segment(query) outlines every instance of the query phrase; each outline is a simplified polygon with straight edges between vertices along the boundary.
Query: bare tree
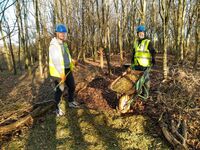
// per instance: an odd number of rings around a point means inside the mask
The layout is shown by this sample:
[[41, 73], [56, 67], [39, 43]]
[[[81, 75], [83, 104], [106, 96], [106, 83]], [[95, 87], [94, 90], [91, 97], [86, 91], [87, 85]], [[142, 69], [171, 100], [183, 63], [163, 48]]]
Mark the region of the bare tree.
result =
[[2, 37], [3, 42], [3, 46], [4, 46], [2, 50], [3, 54], [5, 54], [6, 61], [7, 67], [9, 71], [12, 69], [11, 61], [10, 60], [9, 51], [6, 41], [5, 37], [3, 33], [2, 27], [2, 23], [0, 21], [0, 30]]
[[200, 47], [200, 32], [199, 28], [200, 28], [199, 26], [200, 20], [199, 8], [200, 9], [198, 6], [200, 5], [198, 5], [199, 3], [200, 2], [196, 1], [197, 6], [196, 9], [196, 17], [195, 32], [195, 42], [196, 40], [195, 45], [195, 57], [194, 64], [194, 68], [197, 69], [198, 59], [199, 54], [200, 50], [199, 51]]
[[[8, 44], [9, 49], [11, 57], [12, 63], [14, 74], [15, 76], [17, 73], [17, 71], [15, 59], [13, 47], [11, 37], [11, 35], [13, 31], [14, 30], [11, 30], [7, 20], [4, 18], [4, 20], [6, 27], [7, 30], [5, 31], [7, 35], [8, 41], [9, 41]], [[16, 23], [15, 21], [13, 29], [15, 28], [16, 24]]]
[[43, 66], [42, 59], [43, 53], [42, 55], [41, 40], [40, 30], [39, 15], [39, 11], [40, 11], [39, 9], [38, 0], [35, 0], [35, 4], [34, 2], [35, 6], [35, 17], [36, 21], [35, 19], [37, 32], [37, 38], [36, 36], [38, 45], [37, 47], [38, 49], [39, 64], [40, 76], [43, 77]]
[[166, 0], [162, 1], [160, 0], [159, 3], [159, 12], [162, 20], [163, 30], [163, 69], [164, 79], [167, 79], [168, 73], [167, 58], [167, 44], [166, 42], [168, 37], [167, 34], [168, 29], [169, 13], [170, 10], [168, 9], [170, 8], [171, 0]]
[[[120, 18], [119, 5], [119, 1], [118, 0], [114, 0], [115, 9], [117, 16], [117, 25], [118, 37], [118, 41], [117, 39], [118, 43], [120, 52], [120, 61], [123, 62], [123, 40], [122, 37], [123, 39], [122, 35], [122, 31], [121, 27], [122, 29], [121, 24]], [[123, 0], [122, 2], [122, 7], [123, 5]]]
[[178, 8], [177, 19], [178, 17], [177, 26], [177, 47], [178, 53], [176, 54], [179, 54], [180, 59], [183, 60], [183, 43], [184, 31], [183, 33], [184, 29], [183, 24], [184, 20], [185, 16], [184, 18], [185, 10], [185, 5], [186, 7], [185, 2], [185, 0], [179, 0]]

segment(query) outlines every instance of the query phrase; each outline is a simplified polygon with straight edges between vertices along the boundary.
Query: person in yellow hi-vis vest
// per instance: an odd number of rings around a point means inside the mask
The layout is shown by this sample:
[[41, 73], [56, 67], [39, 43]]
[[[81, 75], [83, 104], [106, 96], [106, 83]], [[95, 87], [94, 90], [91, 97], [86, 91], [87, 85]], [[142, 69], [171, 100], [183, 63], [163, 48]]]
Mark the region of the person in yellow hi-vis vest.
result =
[[74, 65], [73, 65], [71, 56], [68, 48], [67, 43], [64, 42], [67, 31], [67, 30], [66, 26], [62, 24], [58, 24], [56, 27], [55, 31], [56, 33], [56, 37], [53, 38], [50, 43], [49, 50], [49, 67], [50, 75], [55, 81], [55, 93], [54, 97], [57, 105], [56, 110], [57, 117], [58, 116], [64, 115], [64, 113], [59, 107], [60, 100], [64, 90], [64, 86], [67, 85], [68, 87], [68, 101], [69, 107], [77, 108], [80, 106], [79, 103], [74, 100], [75, 84], [74, 78], [72, 73]]
[[[132, 51], [132, 56], [131, 65], [132, 69], [138, 70], [140, 71], [144, 71], [148, 68], [154, 65], [155, 65], [155, 56], [156, 52], [151, 41], [145, 37], [145, 30], [146, 32], [145, 26], [141, 25], [137, 27], [137, 39], [135, 39]], [[147, 98], [148, 98], [149, 94], [150, 84], [149, 72], [146, 76], [146, 80], [144, 84], [144, 89], [145, 87], [146, 91], [145, 93], [143, 88], [143, 93], [147, 95], [142, 95]]]

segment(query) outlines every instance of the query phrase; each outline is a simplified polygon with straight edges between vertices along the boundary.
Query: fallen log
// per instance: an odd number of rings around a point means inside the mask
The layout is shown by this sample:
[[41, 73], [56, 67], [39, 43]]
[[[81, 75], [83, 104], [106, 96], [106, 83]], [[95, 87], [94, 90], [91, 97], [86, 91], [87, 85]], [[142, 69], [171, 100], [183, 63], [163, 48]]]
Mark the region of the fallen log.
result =
[[0, 137], [3, 137], [1, 136], [14, 132], [12, 131], [16, 131], [19, 130], [22, 126], [26, 125], [30, 125], [34, 122], [33, 121], [35, 118], [40, 116], [46, 112], [50, 109], [55, 106], [55, 102], [51, 101], [50, 100], [49, 105], [41, 106], [39, 106], [36, 108], [31, 112], [27, 115], [22, 118], [21, 118], [17, 121], [8, 125], [2, 126], [0, 126]]
[[33, 103], [33, 108], [35, 108], [39, 106], [43, 106], [47, 105], [52, 102], [53, 103], [55, 103], [55, 100], [47, 100], [49, 101], [45, 101]]
[[20, 109], [15, 111], [8, 112], [10, 113], [3, 115], [3, 113], [0, 119], [0, 126], [2, 126], [6, 124], [8, 123], [6, 122], [12, 122], [12, 120], [16, 120], [21, 117], [24, 116], [25, 112], [26, 114], [32, 110], [32, 106], [28, 107], [24, 109]]

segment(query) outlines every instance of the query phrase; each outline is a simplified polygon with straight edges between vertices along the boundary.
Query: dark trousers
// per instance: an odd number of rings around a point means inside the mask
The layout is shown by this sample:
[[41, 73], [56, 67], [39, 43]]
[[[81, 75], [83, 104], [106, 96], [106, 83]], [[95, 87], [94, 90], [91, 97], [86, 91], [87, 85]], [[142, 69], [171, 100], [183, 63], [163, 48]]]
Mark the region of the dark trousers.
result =
[[[74, 101], [75, 84], [74, 78], [72, 72], [71, 73], [70, 69], [65, 69], [65, 75], [68, 74], [65, 81], [65, 85], [67, 85], [68, 89], [68, 102], [70, 102]], [[59, 85], [56, 89], [55, 93], [54, 97], [55, 95], [55, 99], [57, 106], [58, 109], [58, 104], [60, 103], [61, 99], [61, 97], [63, 93], [59, 87]], [[55, 86], [59, 84], [60, 80], [61, 79], [55, 79]], [[68, 73], [69, 71], [69, 75]]]

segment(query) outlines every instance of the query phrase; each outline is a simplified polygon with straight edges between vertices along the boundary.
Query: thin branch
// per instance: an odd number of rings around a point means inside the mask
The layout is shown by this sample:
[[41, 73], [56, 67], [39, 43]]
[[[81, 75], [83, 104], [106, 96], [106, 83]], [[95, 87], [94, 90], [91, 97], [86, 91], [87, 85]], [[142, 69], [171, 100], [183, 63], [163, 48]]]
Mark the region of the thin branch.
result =
[[[7, 31], [3, 30], [8, 34], [3, 37], [1, 38], [0, 39], [1, 40], [9, 36], [13, 33], [17, 23], [18, 17], [17, 17], [12, 30], [10, 31], [10, 28], [8, 28], [6, 29], [9, 29], [9, 31]], [[5, 23], [7, 24], [7, 28], [8, 27], [9, 25], [6, 19], [5, 20], [5, 15], [4, 17]]]
[[[0, 15], [3, 13], [10, 7], [16, 3], [16, 0], [13, 2], [13, 3], [6, 7], [6, 6], [4, 8], [2, 12], [0, 12]], [[6, 5], [8, 4], [8, 0], [7, 3]]]
[[0, 2], [0, 5], [6, 1], [7, 0], [3, 0], [4, 1]]

